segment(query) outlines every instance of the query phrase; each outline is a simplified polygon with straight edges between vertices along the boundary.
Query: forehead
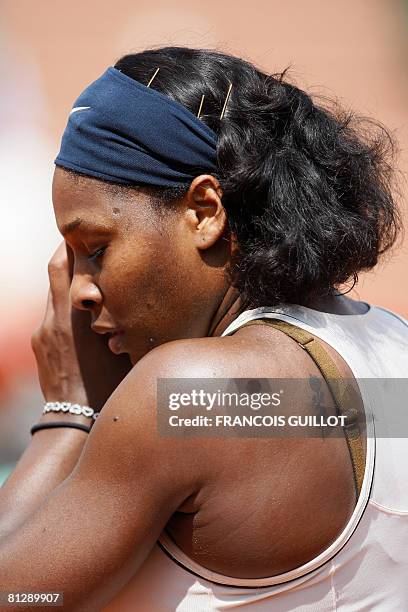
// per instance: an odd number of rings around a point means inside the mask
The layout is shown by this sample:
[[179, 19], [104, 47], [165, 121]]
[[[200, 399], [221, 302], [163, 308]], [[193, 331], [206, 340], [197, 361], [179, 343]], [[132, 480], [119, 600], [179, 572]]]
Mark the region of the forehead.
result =
[[[80, 226], [82, 229], [94, 225], [103, 225], [107, 227], [117, 227], [118, 223], [136, 221], [141, 211], [135, 200], [146, 200], [147, 196], [136, 188], [128, 189], [105, 183], [99, 180], [72, 173], [56, 166], [54, 174], [52, 189], [53, 204], [58, 228], [64, 234]], [[147, 209], [143, 206], [145, 215]]]

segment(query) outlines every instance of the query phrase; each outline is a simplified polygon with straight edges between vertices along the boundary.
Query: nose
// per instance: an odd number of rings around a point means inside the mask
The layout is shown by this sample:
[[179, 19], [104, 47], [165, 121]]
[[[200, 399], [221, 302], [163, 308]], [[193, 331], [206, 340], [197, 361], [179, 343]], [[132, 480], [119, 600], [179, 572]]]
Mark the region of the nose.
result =
[[70, 298], [72, 306], [79, 310], [91, 311], [102, 304], [102, 295], [100, 290], [88, 275], [80, 274], [74, 274], [72, 280], [70, 288]]

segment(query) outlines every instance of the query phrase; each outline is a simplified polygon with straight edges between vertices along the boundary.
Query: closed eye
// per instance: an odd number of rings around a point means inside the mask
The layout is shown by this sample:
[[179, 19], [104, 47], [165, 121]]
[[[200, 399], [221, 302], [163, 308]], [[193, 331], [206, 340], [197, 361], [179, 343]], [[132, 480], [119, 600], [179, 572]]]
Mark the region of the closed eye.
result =
[[106, 246], [99, 248], [99, 249], [89, 256], [88, 257], [89, 261], [90, 260], [98, 259], [100, 257], [102, 257], [105, 252], [107, 248], [107, 246]]

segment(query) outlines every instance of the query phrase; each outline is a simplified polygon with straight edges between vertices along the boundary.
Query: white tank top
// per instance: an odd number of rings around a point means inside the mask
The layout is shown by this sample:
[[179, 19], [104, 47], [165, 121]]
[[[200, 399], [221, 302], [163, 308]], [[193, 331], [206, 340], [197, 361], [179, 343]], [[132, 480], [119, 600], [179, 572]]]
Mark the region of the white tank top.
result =
[[241, 609], [250, 612], [322, 612], [335, 611], [348, 612], [361, 611], [394, 612], [408, 610], [408, 439], [404, 437], [379, 437], [375, 435], [375, 424], [378, 418], [384, 419], [384, 411], [390, 404], [387, 384], [379, 384], [375, 390], [361, 379], [408, 379], [408, 322], [392, 312], [372, 305], [364, 315], [333, 315], [298, 306], [289, 305], [282, 308], [261, 308], [245, 311], [230, 324], [222, 335], [226, 336], [250, 320], [265, 318], [278, 318], [309, 331], [333, 347], [345, 360], [359, 384], [367, 419], [367, 447], [365, 473], [361, 491], [351, 518], [338, 538], [321, 554], [303, 566], [275, 577], [258, 579], [237, 579], [213, 572], [199, 565], [182, 552], [164, 532], [135, 577], [104, 610], [108, 612], [123, 612], [139, 610], [146, 612], [197, 612]]

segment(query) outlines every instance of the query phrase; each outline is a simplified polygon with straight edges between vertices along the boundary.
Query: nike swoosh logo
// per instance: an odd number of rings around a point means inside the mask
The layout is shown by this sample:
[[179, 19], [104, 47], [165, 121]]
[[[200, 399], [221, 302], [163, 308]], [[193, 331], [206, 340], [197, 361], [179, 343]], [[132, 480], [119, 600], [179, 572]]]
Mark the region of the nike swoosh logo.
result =
[[80, 107], [75, 107], [70, 111], [70, 115], [76, 112], [86, 110], [92, 108], [88, 106], [82, 106]]

